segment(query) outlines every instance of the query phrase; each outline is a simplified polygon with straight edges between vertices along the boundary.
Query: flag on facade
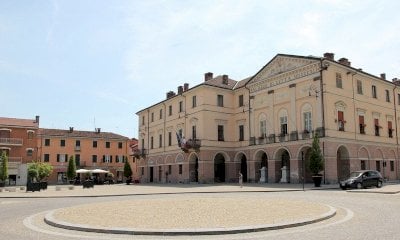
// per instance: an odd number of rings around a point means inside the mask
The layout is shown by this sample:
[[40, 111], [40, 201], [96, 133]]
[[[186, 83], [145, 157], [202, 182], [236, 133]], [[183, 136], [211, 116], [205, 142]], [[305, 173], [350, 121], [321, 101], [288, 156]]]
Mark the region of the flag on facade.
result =
[[177, 140], [179, 148], [180, 146], [181, 148], [182, 139], [180, 135], [176, 132]]

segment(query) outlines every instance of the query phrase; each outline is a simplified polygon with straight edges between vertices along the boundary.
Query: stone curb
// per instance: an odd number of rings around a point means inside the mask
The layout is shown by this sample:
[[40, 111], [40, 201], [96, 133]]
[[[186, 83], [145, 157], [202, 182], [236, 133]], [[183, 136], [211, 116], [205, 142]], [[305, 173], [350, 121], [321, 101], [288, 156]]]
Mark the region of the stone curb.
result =
[[290, 222], [286, 222], [278, 224], [271, 224], [251, 226], [246, 226], [226, 228], [211, 228], [189, 229], [146, 229], [124, 228], [113, 227], [111, 228], [96, 228], [89, 225], [75, 224], [55, 219], [53, 214], [56, 210], [51, 211], [45, 215], [44, 219], [45, 223], [55, 227], [71, 230], [100, 233], [135, 235], [145, 235], [168, 236], [174, 236], [205, 235], [217, 235], [230, 234], [245, 233], [275, 230], [302, 226], [322, 221], [330, 218], [336, 215], [336, 208], [328, 205], [324, 205], [331, 209], [327, 212], [315, 217], [306, 218], [301, 220]]

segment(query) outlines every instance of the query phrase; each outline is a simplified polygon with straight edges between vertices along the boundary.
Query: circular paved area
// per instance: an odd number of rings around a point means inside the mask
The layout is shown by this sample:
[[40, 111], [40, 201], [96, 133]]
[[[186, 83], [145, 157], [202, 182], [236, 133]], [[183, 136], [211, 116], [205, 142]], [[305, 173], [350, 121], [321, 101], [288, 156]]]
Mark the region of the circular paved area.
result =
[[166, 196], [155, 199], [139, 199], [120, 201], [113, 201], [88, 204], [54, 210], [46, 215], [45, 220], [49, 225], [75, 230], [112, 233], [156, 235], [216, 234], [221, 234], [245, 232], [260, 231], [298, 226], [316, 222], [335, 216], [337, 210], [327, 205], [317, 203], [276, 198], [277, 199], [259, 199], [244, 197], [237, 198], [225, 197], [210, 197], [191, 195], [193, 196], [170, 197]]

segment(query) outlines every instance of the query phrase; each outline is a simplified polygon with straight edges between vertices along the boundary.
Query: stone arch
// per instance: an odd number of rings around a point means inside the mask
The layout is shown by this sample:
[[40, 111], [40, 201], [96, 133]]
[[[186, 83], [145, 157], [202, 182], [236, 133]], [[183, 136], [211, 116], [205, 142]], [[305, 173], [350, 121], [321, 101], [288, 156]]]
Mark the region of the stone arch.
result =
[[179, 153], [175, 158], [175, 163], [183, 163], [185, 159], [182, 153]]
[[312, 175], [313, 175], [311, 171], [308, 168], [311, 151], [312, 146], [309, 144], [308, 144], [301, 146], [298, 150], [298, 151], [297, 155], [300, 162], [299, 163], [299, 181], [301, 184], [304, 180], [305, 183], [311, 183], [313, 182]]
[[349, 152], [347, 148], [343, 145], [340, 145], [337, 149], [336, 153], [337, 167], [338, 181], [342, 180], [346, 178], [350, 175], [350, 161]]
[[174, 160], [171, 155], [168, 155], [165, 160], [165, 164], [171, 164], [175, 161]]
[[236, 153], [234, 162], [235, 161], [237, 165], [237, 169], [242, 173], [243, 177], [243, 182], [247, 182], [248, 176], [248, 172], [247, 155], [243, 152], [240, 152]]
[[199, 158], [197, 153], [193, 152], [189, 155], [188, 159], [189, 163], [189, 176], [190, 182], [198, 182], [199, 180]]
[[275, 182], [281, 182], [283, 183], [290, 182], [290, 160], [291, 158], [289, 150], [285, 147], [282, 147], [277, 150], [276, 150], [274, 154], [275, 164]]
[[[259, 150], [255, 152], [253, 159], [255, 159], [255, 180], [256, 182], [259, 181], [262, 183], [264, 183], [268, 181], [268, 157], [267, 153], [263, 150]], [[265, 176], [264, 178], [260, 178], [263, 176], [262, 175], [261, 171], [264, 171]]]
[[213, 159], [214, 159], [214, 182], [225, 182], [226, 180], [226, 165], [225, 163], [229, 160], [227, 159], [228, 155], [227, 154], [222, 152], [217, 152], [219, 153], [216, 153]]

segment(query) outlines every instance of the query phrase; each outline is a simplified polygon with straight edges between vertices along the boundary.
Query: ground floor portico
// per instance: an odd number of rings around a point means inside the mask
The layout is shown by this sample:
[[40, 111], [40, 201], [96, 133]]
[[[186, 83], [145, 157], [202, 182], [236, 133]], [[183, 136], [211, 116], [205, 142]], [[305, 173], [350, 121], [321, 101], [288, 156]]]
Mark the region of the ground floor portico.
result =
[[[169, 183], [188, 183], [192, 182], [205, 183], [227, 183], [238, 182], [239, 172], [243, 173], [243, 182], [260, 183], [302, 183], [304, 178], [306, 183], [312, 182], [312, 173], [307, 169], [311, 151], [311, 141], [295, 141], [293, 142], [257, 145], [234, 150], [228, 149], [208, 149], [204, 148], [199, 151], [187, 152], [178, 151], [146, 156], [138, 160], [135, 177], [142, 182]], [[353, 171], [367, 169], [378, 170], [386, 180], [399, 180], [399, 164], [396, 147], [390, 146], [369, 144], [360, 142], [345, 142], [337, 139], [321, 138], [320, 144], [324, 159], [323, 181], [327, 184], [333, 184], [346, 177]]]

